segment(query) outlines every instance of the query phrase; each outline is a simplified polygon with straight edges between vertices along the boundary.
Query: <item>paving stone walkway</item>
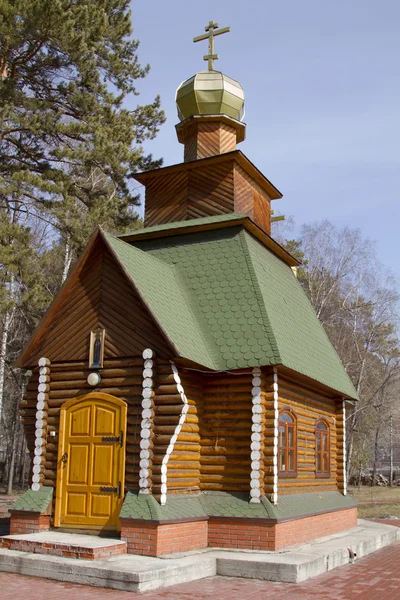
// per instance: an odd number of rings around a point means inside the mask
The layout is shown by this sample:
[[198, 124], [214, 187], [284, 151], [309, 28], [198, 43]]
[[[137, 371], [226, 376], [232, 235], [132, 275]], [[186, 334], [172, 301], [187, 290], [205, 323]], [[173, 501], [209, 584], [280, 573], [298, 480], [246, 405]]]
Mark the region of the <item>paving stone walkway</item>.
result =
[[[281, 584], [235, 578], [215, 577], [170, 587], [163, 590], [143, 593], [137, 596], [141, 600], [234, 600], [238, 598], [244, 600], [400, 600], [400, 541], [354, 563], [309, 580], [302, 584]], [[0, 573], [0, 599], [5, 600], [36, 600], [55, 597], [59, 600], [131, 600], [135, 594], [110, 590], [56, 582], [42, 579], [5, 573]]]

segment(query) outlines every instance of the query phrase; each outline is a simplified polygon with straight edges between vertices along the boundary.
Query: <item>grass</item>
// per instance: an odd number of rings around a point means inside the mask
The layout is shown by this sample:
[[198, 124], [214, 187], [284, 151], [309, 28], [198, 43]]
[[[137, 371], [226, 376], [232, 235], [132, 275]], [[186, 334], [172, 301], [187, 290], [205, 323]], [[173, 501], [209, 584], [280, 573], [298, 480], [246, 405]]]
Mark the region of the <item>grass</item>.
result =
[[400, 503], [395, 504], [367, 504], [358, 506], [358, 518], [376, 518], [383, 519], [395, 516], [400, 518]]
[[374, 487], [364, 486], [360, 487], [354, 486], [349, 486], [348, 490], [350, 495], [352, 495], [357, 501], [362, 502], [370, 502], [371, 504], [377, 501], [387, 500], [400, 502], [400, 487], [386, 487], [372, 486]]
[[358, 511], [359, 518], [386, 518], [392, 516], [396, 516], [400, 518], [400, 487], [382, 487], [376, 486], [372, 487], [366, 486], [360, 487], [350, 486], [348, 492], [359, 502]]

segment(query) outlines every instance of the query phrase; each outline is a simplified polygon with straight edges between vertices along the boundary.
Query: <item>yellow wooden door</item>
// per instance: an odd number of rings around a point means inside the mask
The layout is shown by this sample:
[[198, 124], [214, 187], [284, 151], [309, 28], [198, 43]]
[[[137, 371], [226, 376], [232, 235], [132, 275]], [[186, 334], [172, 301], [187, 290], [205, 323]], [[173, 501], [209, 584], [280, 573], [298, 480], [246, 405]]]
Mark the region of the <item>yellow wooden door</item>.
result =
[[62, 406], [60, 418], [58, 469], [56, 500], [55, 526], [88, 529], [101, 529], [114, 530], [119, 529], [119, 515], [123, 500], [125, 463], [126, 405], [123, 401], [108, 394], [92, 393], [69, 401]]

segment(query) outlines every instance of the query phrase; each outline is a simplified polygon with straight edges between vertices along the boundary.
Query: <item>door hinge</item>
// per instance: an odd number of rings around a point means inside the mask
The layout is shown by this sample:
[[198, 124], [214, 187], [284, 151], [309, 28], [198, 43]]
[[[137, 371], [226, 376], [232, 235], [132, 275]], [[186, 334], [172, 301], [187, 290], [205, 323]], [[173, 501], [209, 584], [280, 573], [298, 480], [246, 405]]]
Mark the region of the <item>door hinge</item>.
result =
[[117, 493], [119, 498], [120, 497], [121, 489], [121, 483], [120, 481], [117, 487], [101, 486], [100, 488], [100, 492]]
[[121, 431], [119, 436], [103, 436], [102, 438], [102, 442], [119, 442], [121, 448], [123, 445], [123, 432]]

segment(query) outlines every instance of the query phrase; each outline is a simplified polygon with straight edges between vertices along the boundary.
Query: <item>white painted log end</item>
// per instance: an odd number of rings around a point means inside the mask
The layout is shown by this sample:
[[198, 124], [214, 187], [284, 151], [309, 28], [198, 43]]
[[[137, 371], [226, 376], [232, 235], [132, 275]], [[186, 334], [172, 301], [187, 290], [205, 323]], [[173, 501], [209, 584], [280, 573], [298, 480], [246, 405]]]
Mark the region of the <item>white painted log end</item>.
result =
[[147, 360], [148, 359], [152, 359], [154, 355], [153, 350], [152, 350], [149, 348], [148, 348], [144, 350], [142, 354], [143, 359]]
[[51, 362], [48, 358], [42, 357], [38, 359], [38, 366], [41, 367], [46, 367], [50, 366]]

